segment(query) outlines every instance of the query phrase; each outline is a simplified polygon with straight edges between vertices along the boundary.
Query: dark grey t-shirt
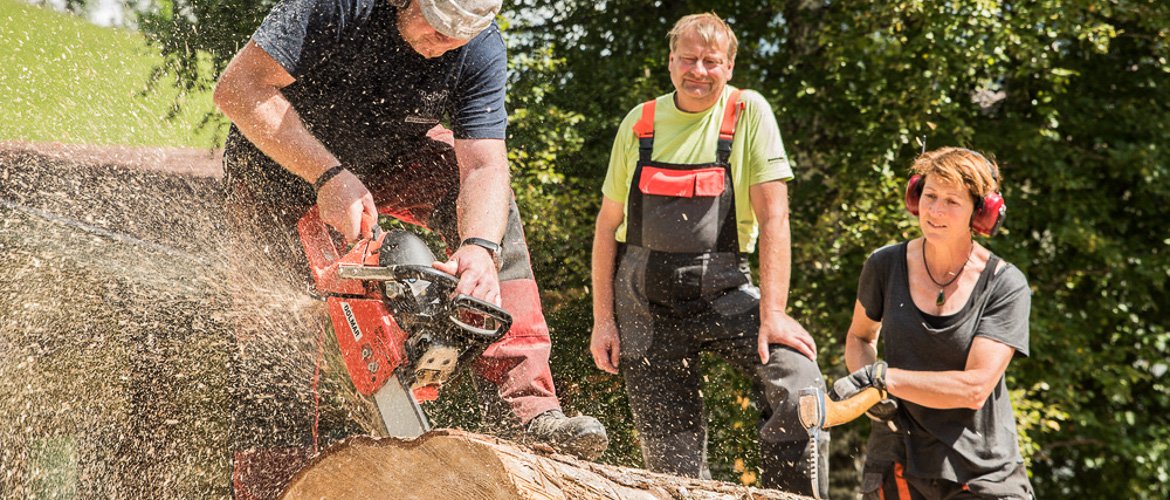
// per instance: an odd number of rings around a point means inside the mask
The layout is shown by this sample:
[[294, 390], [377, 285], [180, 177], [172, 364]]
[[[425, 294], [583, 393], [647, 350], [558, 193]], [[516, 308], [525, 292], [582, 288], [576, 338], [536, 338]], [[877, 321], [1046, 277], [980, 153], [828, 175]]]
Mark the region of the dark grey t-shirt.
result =
[[[997, 274], [994, 270], [999, 259], [993, 255], [964, 308], [954, 315], [930, 318], [917, 309], [910, 295], [906, 257], [907, 243], [880, 248], [865, 263], [859, 283], [858, 298], [870, 319], [881, 322], [882, 355], [890, 367], [918, 371], [964, 370], [973, 338], [986, 337], [1014, 348], [1019, 356], [1028, 356], [1030, 291], [1022, 271], [1006, 263]], [[932, 409], [911, 402], [900, 401], [907, 432], [902, 438], [906, 450], [869, 450], [876, 457], [905, 457], [907, 474], [923, 478], [939, 478], [964, 483], [974, 480], [997, 481], [1009, 475], [1021, 462], [1012, 405], [1003, 377], [981, 409]], [[874, 433], [890, 433], [886, 426], [874, 426]], [[887, 439], [871, 439], [871, 442], [898, 442]]]
[[494, 23], [466, 45], [433, 59], [425, 59], [403, 40], [396, 25], [397, 11], [387, 0], [285, 0], [275, 6], [251, 39], [297, 80], [282, 90], [311, 132], [347, 165], [393, 161], [394, 156], [410, 154], [431, 127], [445, 120], [459, 139], [504, 139], [506, 131], [505, 91], [506, 77], [506, 51], [499, 29]]

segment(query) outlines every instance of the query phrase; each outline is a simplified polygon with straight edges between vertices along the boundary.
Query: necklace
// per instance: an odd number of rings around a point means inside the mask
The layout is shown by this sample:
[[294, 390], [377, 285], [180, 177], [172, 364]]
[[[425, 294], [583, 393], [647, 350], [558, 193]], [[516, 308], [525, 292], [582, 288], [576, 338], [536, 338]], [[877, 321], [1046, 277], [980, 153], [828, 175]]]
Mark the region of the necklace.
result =
[[969, 261], [975, 245], [972, 243], [968, 257], [963, 263], [958, 272], [949, 280], [944, 283], [940, 283], [933, 277], [926, 259], [925, 240], [924, 238], [922, 248], [923, 264], [929, 278], [939, 289], [936, 299], [936, 306], [940, 307], [946, 302], [945, 288], [950, 285], [960, 277], [966, 265]]

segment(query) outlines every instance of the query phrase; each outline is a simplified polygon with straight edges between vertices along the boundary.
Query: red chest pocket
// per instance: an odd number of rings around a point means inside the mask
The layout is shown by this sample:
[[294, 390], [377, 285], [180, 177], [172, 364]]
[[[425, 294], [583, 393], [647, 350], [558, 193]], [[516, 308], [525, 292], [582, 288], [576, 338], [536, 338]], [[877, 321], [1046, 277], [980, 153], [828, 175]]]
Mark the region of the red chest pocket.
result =
[[672, 170], [646, 166], [642, 170], [639, 182], [639, 189], [642, 193], [652, 195], [689, 198], [696, 197], [718, 197], [725, 191], [725, 170], [720, 167], [708, 168], [693, 170]]

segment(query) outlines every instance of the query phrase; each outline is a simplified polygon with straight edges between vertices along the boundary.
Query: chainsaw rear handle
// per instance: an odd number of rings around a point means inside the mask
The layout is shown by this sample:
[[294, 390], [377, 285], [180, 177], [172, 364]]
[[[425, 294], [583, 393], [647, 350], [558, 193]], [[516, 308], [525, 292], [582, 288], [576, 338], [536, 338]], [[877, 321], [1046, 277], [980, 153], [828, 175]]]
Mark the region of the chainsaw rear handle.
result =
[[[472, 340], [478, 343], [493, 343], [498, 340], [511, 328], [512, 318], [510, 314], [493, 304], [465, 294], [458, 294], [452, 301], [452, 310], [449, 319], [457, 326], [471, 336]], [[451, 275], [432, 267], [416, 265], [398, 265], [393, 267], [392, 274], [395, 280], [399, 281], [422, 280], [437, 284], [445, 289], [448, 293], [456, 288], [459, 279]], [[460, 312], [464, 312], [492, 319], [496, 322], [496, 328], [485, 328], [473, 325], [459, 318]]]
[[[454, 312], [449, 319], [466, 332], [472, 335], [475, 341], [488, 344], [493, 343], [501, 338], [510, 329], [513, 320], [510, 314], [495, 305], [474, 297], [463, 294], [458, 294], [453, 301]], [[459, 319], [459, 312], [467, 311], [494, 320], [497, 326], [491, 329], [474, 326]]]

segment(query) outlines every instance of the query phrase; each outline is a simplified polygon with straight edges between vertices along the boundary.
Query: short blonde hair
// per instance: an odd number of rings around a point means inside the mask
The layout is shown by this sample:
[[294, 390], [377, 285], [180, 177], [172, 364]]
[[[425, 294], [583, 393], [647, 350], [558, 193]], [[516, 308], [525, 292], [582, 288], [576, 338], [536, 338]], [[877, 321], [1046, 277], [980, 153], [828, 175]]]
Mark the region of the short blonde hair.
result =
[[721, 37], [728, 41], [728, 55], [729, 61], [734, 62], [738, 43], [737, 38], [728, 25], [714, 12], [705, 13], [688, 15], [678, 20], [668, 34], [670, 52], [674, 52], [681, 36], [687, 33], [694, 33], [701, 37], [707, 44], [712, 45], [718, 42]]
[[964, 185], [974, 200], [981, 200], [988, 195], [999, 190], [999, 166], [982, 154], [965, 148], [951, 147], [944, 147], [921, 154], [914, 162], [911, 168], [913, 172], [922, 176], [924, 181], [928, 177], [934, 176], [947, 183]]

